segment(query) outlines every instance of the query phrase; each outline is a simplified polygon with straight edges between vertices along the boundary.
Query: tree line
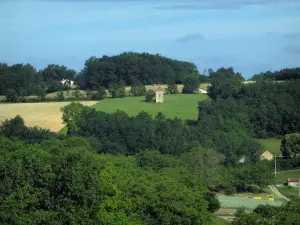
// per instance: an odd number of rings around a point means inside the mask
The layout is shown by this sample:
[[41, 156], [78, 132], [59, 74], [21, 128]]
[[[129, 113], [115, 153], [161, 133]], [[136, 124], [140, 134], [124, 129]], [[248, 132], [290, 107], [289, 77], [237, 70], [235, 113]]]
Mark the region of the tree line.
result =
[[258, 81], [282, 81], [287, 80], [300, 79], [300, 67], [295, 67], [297, 68], [289, 68], [283, 69], [279, 71], [273, 71], [275, 72], [268, 71], [257, 74], [256, 74], [249, 80]]
[[227, 121], [225, 122], [232, 121], [246, 128], [252, 137], [262, 138], [278, 136], [282, 136], [288, 133], [300, 132], [300, 105], [299, 101], [300, 95], [300, 80], [288, 81], [278, 83], [264, 81], [253, 84], [242, 84], [231, 79], [224, 78], [213, 81], [208, 90], [208, 94], [214, 101], [202, 102], [199, 103], [199, 124], [203, 123], [213, 116], [214, 120]]

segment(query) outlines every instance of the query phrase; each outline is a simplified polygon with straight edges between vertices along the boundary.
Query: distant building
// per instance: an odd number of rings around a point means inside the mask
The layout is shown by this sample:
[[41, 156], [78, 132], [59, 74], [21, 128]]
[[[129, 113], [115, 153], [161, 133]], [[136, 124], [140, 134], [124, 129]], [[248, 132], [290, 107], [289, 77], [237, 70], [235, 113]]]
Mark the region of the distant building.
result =
[[300, 178], [288, 178], [288, 186], [296, 187], [299, 186], [300, 182], [300, 180], [299, 182]]
[[164, 99], [164, 90], [159, 86], [156, 90], [156, 103], [163, 103]]
[[260, 156], [260, 159], [263, 160], [265, 159], [270, 161], [271, 160], [274, 158], [273, 154], [268, 151], [263, 152]]
[[238, 162], [240, 163], [244, 163], [246, 158], [244, 155], [242, 158], [240, 158]]
[[203, 94], [207, 94], [208, 92], [206, 90], [200, 89], [199, 88], [199, 92]]
[[66, 80], [64, 79], [60, 81], [62, 85], [66, 85], [72, 87], [70, 88], [74, 88], [77, 86], [73, 83], [75, 82], [71, 80]]

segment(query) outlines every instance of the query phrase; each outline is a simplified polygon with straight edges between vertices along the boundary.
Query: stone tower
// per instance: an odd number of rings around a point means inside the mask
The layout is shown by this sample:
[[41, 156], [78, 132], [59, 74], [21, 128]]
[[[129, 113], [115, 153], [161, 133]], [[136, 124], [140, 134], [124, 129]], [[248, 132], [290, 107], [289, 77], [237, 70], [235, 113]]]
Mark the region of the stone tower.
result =
[[156, 103], [163, 103], [164, 97], [163, 99], [164, 91], [160, 86], [156, 89]]

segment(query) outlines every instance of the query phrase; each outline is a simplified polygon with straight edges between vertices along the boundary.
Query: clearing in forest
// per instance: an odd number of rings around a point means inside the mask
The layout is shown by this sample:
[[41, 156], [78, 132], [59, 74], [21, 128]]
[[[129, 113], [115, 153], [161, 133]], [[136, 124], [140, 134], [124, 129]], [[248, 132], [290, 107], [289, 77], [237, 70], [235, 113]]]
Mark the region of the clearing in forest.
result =
[[258, 139], [258, 140], [264, 147], [266, 151], [268, 151], [273, 154], [280, 155], [281, 155], [280, 147], [281, 145], [281, 139], [279, 138], [268, 138], [266, 139]]
[[137, 115], [139, 112], [144, 111], [154, 115], [161, 112], [169, 118], [173, 118], [178, 117], [184, 120], [197, 120], [198, 114], [198, 102], [205, 100], [210, 98], [206, 95], [202, 94], [177, 94], [173, 95], [164, 95], [164, 103], [161, 104], [153, 102], [149, 103], [145, 101], [145, 96], [137, 97], [130, 97], [110, 99], [106, 99], [99, 102], [93, 106], [97, 111], [101, 111], [105, 112], [110, 113], [120, 110], [124, 111], [128, 114], [132, 116]]
[[[44, 102], [42, 103], [20, 103], [4, 104], [0, 104], [0, 121], [4, 121], [6, 119], [12, 118], [16, 116], [16, 115], [20, 115], [24, 120], [27, 126], [37, 126], [42, 128], [49, 129], [54, 132], [58, 131], [63, 128], [62, 119], [62, 114], [60, 110], [61, 107], [66, 105], [71, 102]], [[82, 101], [81, 104], [89, 106], [94, 105], [97, 101]]]

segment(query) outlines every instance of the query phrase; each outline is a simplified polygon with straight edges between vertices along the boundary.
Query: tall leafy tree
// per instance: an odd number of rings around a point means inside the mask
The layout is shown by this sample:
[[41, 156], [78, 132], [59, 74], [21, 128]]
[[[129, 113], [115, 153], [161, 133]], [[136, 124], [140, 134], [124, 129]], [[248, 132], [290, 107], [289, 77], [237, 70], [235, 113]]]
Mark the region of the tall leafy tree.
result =
[[291, 157], [291, 155], [294, 159], [295, 157], [300, 155], [300, 133], [294, 133], [290, 134], [286, 134], [283, 139], [281, 143], [281, 151], [283, 156], [286, 157]]

